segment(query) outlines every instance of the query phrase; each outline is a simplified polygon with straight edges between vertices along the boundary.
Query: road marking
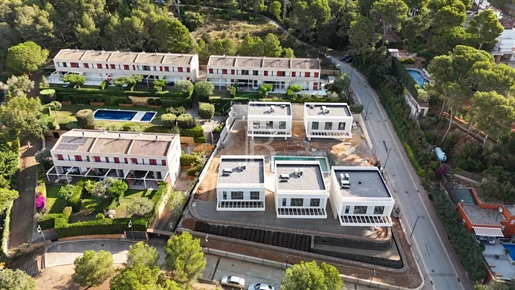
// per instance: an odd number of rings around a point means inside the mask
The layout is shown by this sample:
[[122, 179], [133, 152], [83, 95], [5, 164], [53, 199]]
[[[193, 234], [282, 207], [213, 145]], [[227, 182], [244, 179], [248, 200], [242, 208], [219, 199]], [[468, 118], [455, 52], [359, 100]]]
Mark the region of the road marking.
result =
[[[437, 237], [452, 268], [455, 276], [459, 278], [459, 276], [457, 272], [445, 246], [444, 245], [440, 235], [432, 219], [433, 218], [429, 218], [432, 227], [435, 232]], [[372, 97], [372, 99], [375, 104], [379, 109], [379, 113], [381, 114], [382, 118], [386, 120], [386, 118], [380, 106], [376, 93], [367, 86], [364, 88], [368, 89]], [[413, 184], [416, 188], [418, 187], [416, 182], [412, 175], [406, 162], [403, 154], [400, 154], [403, 163]], [[394, 147], [399, 148], [398, 144], [391, 130], [390, 126], [387, 126], [387, 130], [391, 137], [394, 142]], [[429, 212], [424, 202], [418, 193], [417, 195], [426, 213], [430, 217]], [[359, 72], [355, 72], [358, 78], [365, 83], [365, 80], [361, 76]], [[359, 101], [360, 99], [359, 94], [354, 89], [351, 82], [351, 87], [356, 95]], [[420, 249], [415, 238], [413, 240], [420, 254]], [[422, 261], [427, 272], [428, 269], [424, 259]], [[461, 289], [464, 289], [462, 284], [460, 283]], [[352, 72], [353, 68], [349, 67]], [[358, 79], [358, 84], [362, 84], [359, 81]], [[432, 281], [429, 282], [433, 285]], [[343, 65], [347, 66], [346, 64]], [[375, 137], [374, 142], [375, 144]]]

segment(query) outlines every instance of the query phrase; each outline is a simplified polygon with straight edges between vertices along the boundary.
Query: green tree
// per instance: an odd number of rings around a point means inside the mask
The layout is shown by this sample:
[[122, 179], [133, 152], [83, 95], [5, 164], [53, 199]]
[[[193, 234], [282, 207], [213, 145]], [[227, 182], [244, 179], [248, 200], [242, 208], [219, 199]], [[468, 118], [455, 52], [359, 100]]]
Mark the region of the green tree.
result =
[[169, 113], [165, 114], [162, 114], [161, 117], [161, 122], [164, 127], [169, 128], [173, 128], [176, 124], [177, 116], [174, 114]]
[[339, 273], [335, 267], [328, 264], [322, 263], [320, 268], [315, 261], [311, 262], [301, 262], [300, 264], [296, 264], [286, 270], [285, 275], [282, 280], [281, 287], [282, 290], [311, 289], [326, 290], [331, 290], [342, 289], [344, 285], [343, 281], [339, 275]]
[[262, 98], [263, 97], [269, 94], [268, 93], [268, 92], [273, 90], [273, 85], [269, 84], [262, 84], [259, 88], [259, 94]]
[[89, 129], [94, 128], [94, 115], [92, 110], [90, 109], [82, 109], [77, 112], [75, 116], [80, 127], [84, 129]]
[[159, 258], [159, 253], [157, 249], [143, 242], [139, 242], [130, 246], [127, 254], [127, 258], [126, 267], [131, 268], [131, 267], [142, 266], [152, 268], [158, 266]]
[[71, 198], [74, 193], [75, 186], [70, 184], [66, 184], [68, 185], [63, 186], [59, 189], [58, 196], [63, 199], [67, 201]]
[[143, 76], [141, 75], [134, 75], [132, 76], [126, 77], [126, 82], [128, 86], [129, 90], [129, 91], [133, 91], [135, 86], [137, 83], [142, 81], [143, 80]]
[[0, 108], [0, 124], [6, 127], [11, 135], [19, 137], [22, 142], [36, 140], [40, 139], [43, 133], [48, 129], [46, 124], [43, 119], [40, 118], [42, 109], [41, 101], [37, 98], [29, 98], [22, 96], [20, 97], [14, 97], [7, 101], [6, 105]]
[[263, 55], [269, 57], [279, 57], [281, 54], [282, 50], [282, 46], [280, 45], [280, 41], [277, 36], [271, 33], [269, 33], [264, 37], [263, 44]]
[[49, 148], [47, 147], [44, 148], [36, 152], [35, 157], [36, 161], [40, 164], [42, 164], [45, 168], [46, 169], [50, 169], [53, 164], [52, 159], [51, 153]]
[[283, 57], [288, 58], [295, 58], [294, 51], [292, 48], [284, 48], [283, 51]]
[[[180, 216], [182, 212], [186, 198], [186, 196], [184, 192], [180, 191], [173, 191], [170, 195], [167, 201], [166, 206], [167, 210], [171, 211], [175, 216]], [[194, 166], [198, 166], [198, 164], [203, 164], [201, 163], [195, 163]]]
[[0, 213], [3, 213], [7, 208], [11, 202], [12, 202], [19, 197], [19, 195], [18, 191], [11, 189], [6, 188], [4, 187], [0, 187]]
[[334, 82], [333, 87], [335, 87], [338, 93], [342, 94], [347, 92], [350, 85], [350, 80], [347, 74], [343, 73], [337, 75]]
[[492, 9], [487, 9], [476, 15], [474, 17], [469, 23], [467, 30], [471, 35], [474, 43], [478, 45], [477, 49], [481, 49], [485, 44], [491, 48], [496, 42], [497, 37], [499, 37], [504, 30], [504, 28], [498, 19], [497, 15], [495, 15]]
[[244, 37], [243, 41], [239, 44], [238, 49], [238, 54], [244, 56], [263, 56], [264, 54], [264, 47], [263, 40], [258, 36], [253, 37], [249, 34], [247, 33]]
[[212, 83], [205, 81], [200, 81], [202, 82], [197, 82], [194, 86], [194, 90], [197, 95], [199, 99], [199, 101], [208, 101], [210, 96], [213, 94], [214, 90], [214, 86]]
[[49, 102], [46, 106], [49, 110], [54, 112], [54, 116], [57, 117], [57, 111], [61, 110], [62, 108], [62, 104], [60, 102], [56, 101]]
[[38, 70], [40, 66], [44, 64], [49, 54], [48, 50], [42, 48], [38, 45], [31, 41], [26, 41], [28, 42], [21, 43], [8, 49], [7, 56], [5, 61], [5, 65], [6, 69], [13, 72], [17, 74], [29, 74]]
[[97, 252], [89, 250], [91, 251], [86, 251], [80, 256], [75, 259], [74, 264], [74, 274], [72, 274], [72, 280], [82, 286], [91, 287], [101, 285], [105, 281], [114, 275], [114, 262], [111, 253], [103, 250]]
[[154, 89], [157, 91], [155, 92], [160, 92], [162, 91], [164, 86], [165, 86], [167, 82], [166, 79], [158, 79], [160, 80], [155, 80], [153, 81]]
[[169, 17], [167, 14], [159, 17], [153, 22], [153, 26], [149, 28], [149, 38], [153, 44], [151, 45], [158, 51], [163, 52], [186, 53], [192, 52], [193, 46], [193, 42], [188, 29], [178, 19]]
[[366, 56], [373, 52], [377, 43], [381, 39], [381, 35], [375, 32], [374, 24], [372, 22], [369, 18], [363, 16], [359, 16], [356, 20], [351, 22], [350, 27], [348, 34], [349, 42], [351, 46], [351, 53], [362, 56], [362, 62], [365, 64]]
[[201, 13], [189, 11], [185, 11], [182, 16], [182, 20], [183, 24], [187, 27], [190, 32], [193, 31], [198, 30], [196, 29], [204, 25], [205, 19], [203, 15]]
[[200, 239], [194, 239], [190, 233], [183, 231], [181, 235], [174, 235], [172, 239], [168, 240], [165, 250], [166, 257], [165, 258], [165, 268], [170, 272], [174, 280], [181, 284], [189, 284], [195, 281], [205, 268], [206, 264], [206, 260], [200, 246]]
[[12, 97], [26, 96], [26, 93], [30, 92], [34, 87], [34, 82], [26, 75], [16, 76], [12, 75], [7, 81], [6, 84], [0, 83], [0, 89], [4, 89], [8, 91], [7, 92], [8, 99]]
[[126, 213], [131, 216], [138, 216], [142, 217], [147, 215], [152, 212], [152, 211], [154, 207], [153, 201], [145, 197], [134, 198], [127, 206], [126, 209]]
[[119, 179], [109, 178], [105, 180], [108, 185], [107, 192], [111, 197], [116, 199], [119, 200], [123, 197], [125, 193], [128, 189], [128, 185], [126, 181], [121, 179]]
[[121, 76], [113, 79], [113, 81], [112, 81], [114, 85], [122, 90], [123, 90], [123, 86], [127, 84], [127, 77]]
[[386, 34], [389, 29], [399, 30], [402, 24], [406, 21], [409, 8], [403, 0], [378, 0], [373, 3], [371, 9], [371, 15], [378, 20], [379, 20], [383, 28], [383, 46], [386, 39]]
[[50, 18], [50, 13], [35, 5], [20, 5], [14, 9], [14, 21], [13, 25], [22, 39], [22, 41], [32, 41], [44, 47], [50, 47], [54, 45], [55, 41], [54, 28], [54, 24]]
[[296, 1], [290, 13], [290, 17], [288, 19], [288, 23], [289, 27], [293, 27], [295, 30], [295, 34], [299, 36], [301, 39], [312, 40], [315, 34], [315, 28], [317, 24], [317, 20], [314, 15], [310, 9], [308, 2], [304, 1]]
[[0, 288], [7, 290], [7, 289], [12, 290], [35, 290], [36, 288], [35, 280], [30, 276], [24, 272], [18, 269], [16, 270], [12, 270], [7, 268], [0, 271]]
[[495, 139], [504, 137], [510, 134], [512, 125], [515, 120], [515, 111], [513, 98], [507, 98], [493, 91], [488, 92], [476, 92], [472, 98], [471, 101], [475, 118], [477, 129], [484, 132], [485, 134], [484, 142], [486, 142], [489, 134]]
[[100, 28], [98, 28], [92, 16], [86, 13], [83, 13], [80, 23], [75, 27], [75, 36], [80, 44], [80, 47], [86, 49], [93, 49], [97, 48], [102, 41], [102, 38], [100, 34]]
[[194, 86], [191, 81], [185, 80], [180, 80], [175, 83], [175, 88], [180, 91], [189, 95], [193, 92], [194, 88]]
[[432, 20], [432, 26], [431, 33], [436, 34], [453, 27], [459, 26], [463, 26], [466, 19], [466, 8], [461, 0], [451, 0], [447, 1], [433, 0], [428, 0], [428, 7], [432, 12], [431, 18]]
[[287, 88], [293, 92], [300, 92], [302, 91], [302, 87], [300, 85], [296, 84], [293, 84], [291, 85]]
[[237, 50], [237, 46], [234, 41], [230, 38], [225, 37], [223, 38], [214, 40], [214, 41], [208, 44], [207, 45], [207, 50], [210, 55], [235, 55]]
[[62, 80], [63, 82], [74, 88], [79, 88], [84, 85], [86, 81], [86, 77], [81, 75], [75, 74], [68, 74], [64, 76], [63, 75]]
[[268, 12], [274, 16], [279, 22], [282, 22], [281, 11], [281, 2], [280, 2], [276, 0], [270, 4], [268, 8]]
[[213, 104], [205, 103], [201, 103], [199, 106], [198, 112], [199, 116], [203, 119], [212, 119], [214, 115], [215, 109], [215, 108]]
[[183, 290], [175, 281], [165, 280], [165, 278], [158, 267], [149, 267], [142, 265], [138, 265], [131, 267], [127, 267], [121, 270], [112, 280], [110, 286], [110, 290]]

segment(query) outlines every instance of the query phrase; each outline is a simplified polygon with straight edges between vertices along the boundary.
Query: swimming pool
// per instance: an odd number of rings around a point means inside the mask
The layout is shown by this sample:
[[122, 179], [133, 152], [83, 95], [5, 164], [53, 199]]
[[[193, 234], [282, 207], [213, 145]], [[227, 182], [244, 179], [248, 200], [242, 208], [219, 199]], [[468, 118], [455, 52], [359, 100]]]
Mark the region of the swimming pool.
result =
[[514, 259], [515, 261], [515, 244], [503, 244], [504, 248], [509, 250], [509, 254], [513, 261]]
[[416, 70], [411, 70], [407, 69], [408, 73], [415, 81], [419, 86], [421, 88], [423, 88], [425, 84], [429, 82], [422, 74], [422, 73]]
[[124, 121], [147, 122], [151, 122], [156, 115], [158, 113], [154, 111], [143, 111], [123, 110], [99, 109], [94, 112], [94, 116], [95, 120]]
[[330, 172], [330, 168], [329, 163], [326, 157], [321, 157], [301, 156], [272, 156], [271, 159], [272, 171], [275, 171], [275, 161], [317, 161], [319, 162], [322, 173], [328, 173]]

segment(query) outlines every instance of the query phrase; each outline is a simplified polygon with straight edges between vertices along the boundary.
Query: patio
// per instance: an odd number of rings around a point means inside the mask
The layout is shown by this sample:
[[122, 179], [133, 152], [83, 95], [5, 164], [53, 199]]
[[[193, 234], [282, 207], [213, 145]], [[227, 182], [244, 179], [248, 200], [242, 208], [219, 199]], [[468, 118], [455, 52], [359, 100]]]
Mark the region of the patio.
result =
[[[486, 262], [486, 265], [494, 277], [498, 279], [507, 280], [515, 279], [515, 265], [512, 265], [513, 261], [509, 254], [505, 253], [505, 248], [502, 243], [502, 239], [495, 239], [495, 245], [485, 244], [485, 249], [483, 253], [483, 256]], [[515, 245], [510, 243], [504, 243], [507, 245]]]

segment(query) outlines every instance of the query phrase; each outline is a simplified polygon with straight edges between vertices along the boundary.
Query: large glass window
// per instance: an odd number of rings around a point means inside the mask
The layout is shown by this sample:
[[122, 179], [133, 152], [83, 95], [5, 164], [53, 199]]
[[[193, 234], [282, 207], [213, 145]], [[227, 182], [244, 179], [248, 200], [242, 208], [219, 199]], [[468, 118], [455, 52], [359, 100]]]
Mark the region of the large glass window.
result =
[[260, 127], [260, 121], [253, 121], [253, 128], [255, 129], [259, 129]]
[[332, 122], [325, 122], [325, 130], [332, 130]]
[[291, 206], [303, 206], [303, 199], [301, 198], [292, 198], [291, 201]]
[[234, 200], [242, 200], [243, 198], [243, 191], [231, 191], [231, 199]]
[[367, 206], [355, 206], [354, 208], [354, 212], [352, 213], [357, 214], [366, 214], [367, 210]]
[[310, 206], [313, 207], [319, 207], [320, 205], [320, 199], [311, 199], [310, 202]]
[[339, 122], [338, 125], [338, 130], [345, 130], [346, 124], [345, 122]]
[[251, 191], [250, 194], [250, 199], [253, 200], [259, 200], [260, 196], [260, 192], [258, 191]]
[[345, 214], [349, 214], [350, 210], [350, 206], [346, 206], [345, 209]]
[[273, 121], [267, 121], [266, 124], [266, 129], [273, 129]]
[[383, 206], [375, 206], [374, 209], [374, 214], [383, 214], [384, 212], [385, 207]]
[[319, 126], [319, 122], [312, 122], [312, 124], [311, 129], [314, 130], [318, 130]]
[[227, 191], [223, 191], [223, 200], [227, 200]]
[[287, 199], [286, 198], [282, 198], [282, 206], [285, 207], [287, 203]]
[[279, 129], [286, 129], [286, 122], [284, 121], [280, 121], [279, 124]]

